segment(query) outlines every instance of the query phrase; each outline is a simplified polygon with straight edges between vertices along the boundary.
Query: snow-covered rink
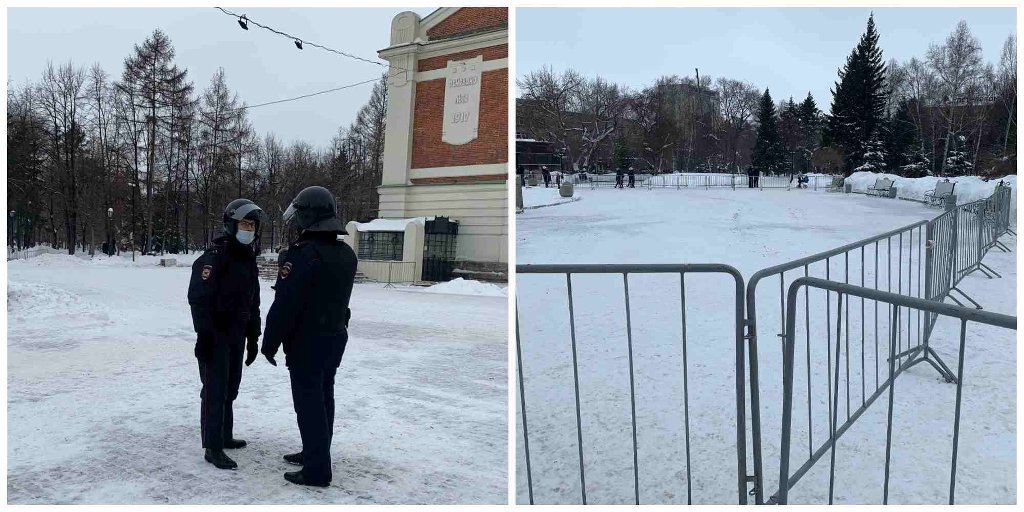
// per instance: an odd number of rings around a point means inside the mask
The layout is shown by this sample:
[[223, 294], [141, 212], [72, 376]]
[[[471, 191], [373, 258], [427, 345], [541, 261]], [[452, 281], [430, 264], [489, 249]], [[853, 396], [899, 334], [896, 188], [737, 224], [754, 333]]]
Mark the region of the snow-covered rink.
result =
[[[516, 216], [518, 264], [617, 263], [723, 263], [737, 268], [746, 282], [759, 270], [822, 252], [937, 216], [941, 211], [914, 202], [802, 189], [591, 190], [578, 186], [579, 201], [526, 211]], [[735, 282], [723, 273], [685, 275], [688, 397], [684, 396], [680, 278], [677, 274], [631, 275], [629, 285], [636, 407], [637, 465], [640, 503], [687, 503], [737, 504]], [[572, 277], [585, 479], [588, 503], [632, 503], [635, 495], [627, 332], [622, 275], [576, 275]], [[570, 331], [565, 275], [518, 275], [516, 294], [534, 496], [536, 503], [580, 503], [581, 489]], [[1016, 332], [972, 323], [968, 324], [955, 503], [1016, 503]], [[920, 363], [896, 379], [889, 503], [944, 503], [948, 500], [956, 386], [945, 383], [931, 366]], [[780, 283], [777, 275], [757, 286], [758, 353], [765, 499], [778, 490], [782, 407]], [[836, 444], [835, 503], [882, 503], [888, 392], [884, 393]], [[887, 307], [879, 308], [880, 349], [874, 347], [874, 303], [849, 300], [850, 372], [844, 342], [838, 412], [840, 425], [862, 401], [874, 391], [875, 365], [887, 373]], [[813, 448], [828, 439], [826, 346], [835, 349], [835, 294], [831, 299], [831, 343], [827, 340], [824, 292], [810, 292]], [[993, 280], [976, 271], [958, 285], [988, 310], [1015, 316], [1016, 254], [991, 250], [983, 261], [1003, 276]], [[799, 294], [791, 473], [809, 458], [803, 291]], [[827, 503], [829, 482], [828, 452], [789, 492], [789, 503]], [[959, 350], [959, 320], [939, 318], [930, 345], [955, 372]], [[882, 282], [889, 278], [885, 253], [903, 251], [903, 263], [920, 258], [923, 230], [879, 246]], [[529, 502], [520, 404], [516, 385], [516, 502]], [[892, 268], [892, 291], [919, 295], [920, 280], [915, 270]], [[902, 348], [918, 343], [919, 314], [900, 319]], [[850, 253], [849, 283], [860, 285], [860, 251]], [[866, 249], [864, 270], [869, 287], [875, 275], [873, 247]], [[845, 262], [842, 256], [829, 263], [830, 276], [843, 282]], [[747, 474], [754, 474], [747, 401]], [[685, 397], [689, 400], [690, 465], [687, 460]], [[825, 264], [811, 265], [809, 275], [824, 278]], [[784, 289], [804, 271], [785, 275]], [[1001, 239], [1017, 252], [1015, 236]]]
[[[336, 416], [332, 452], [334, 479], [327, 489], [299, 487], [286, 482], [282, 473], [295, 470], [280, 458], [301, 448], [283, 356], [275, 368], [262, 357], [244, 369], [235, 411], [235, 435], [250, 445], [228, 453], [240, 464], [236, 471], [219, 470], [204, 461], [199, 429], [200, 381], [193, 349], [195, 337], [186, 300], [189, 267], [157, 268], [150, 257], [137, 266], [122, 258], [86, 260], [50, 254], [8, 262], [8, 503], [177, 504], [505, 503], [507, 495], [507, 298], [411, 292], [358, 283], [353, 291], [350, 340], [336, 379]], [[261, 282], [264, 318], [273, 300], [272, 282]]]

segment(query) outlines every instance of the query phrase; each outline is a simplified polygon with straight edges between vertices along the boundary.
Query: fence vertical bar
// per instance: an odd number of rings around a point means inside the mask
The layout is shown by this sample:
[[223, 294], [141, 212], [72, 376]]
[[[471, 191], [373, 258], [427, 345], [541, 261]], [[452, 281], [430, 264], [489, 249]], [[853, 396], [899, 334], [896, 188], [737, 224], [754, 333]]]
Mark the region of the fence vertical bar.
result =
[[690, 434], [689, 409], [688, 396], [688, 366], [686, 316], [685, 273], [680, 271], [681, 319], [683, 372], [684, 408], [684, 422], [686, 434], [685, 441], [685, 445], [687, 480], [687, 504], [692, 506], [692, 492]]
[[[865, 326], [865, 299], [861, 296], [861, 333], [862, 337], [861, 342], [861, 369], [862, 391], [862, 406], [864, 405], [866, 397], [866, 377], [865, 354], [866, 335]], [[865, 255], [864, 246], [861, 246], [861, 287], [864, 287], [865, 281]]]
[[[896, 335], [894, 332], [890, 338], [889, 377], [888, 381], [889, 389], [887, 422], [886, 454], [885, 459], [883, 504], [888, 504], [891, 453], [894, 394], [896, 353]], [[891, 320], [892, 325], [898, 325], [899, 319], [899, 306], [893, 312]]]
[[831, 452], [830, 457], [829, 494], [829, 505], [833, 504], [834, 500], [835, 466], [836, 434], [836, 425], [838, 421], [839, 368], [840, 364], [839, 360], [841, 352], [841, 339], [843, 294], [837, 292], [837, 315], [836, 330], [837, 334], [836, 341], [835, 389], [834, 398], [835, 402], [832, 423], [830, 427], [830, 448]]
[[515, 318], [516, 320], [516, 344], [520, 402], [523, 430], [524, 447], [525, 455], [527, 478], [529, 499], [529, 503], [533, 506], [534, 502], [532, 479], [532, 471], [529, 448], [526, 406], [525, 399], [522, 356], [520, 338], [518, 310], [518, 302], [516, 302]]
[[[846, 409], [847, 421], [850, 417], [850, 358], [849, 335], [849, 299], [845, 303], [845, 332], [846, 360], [846, 403], [847, 407]], [[849, 251], [844, 253], [845, 257], [845, 267], [844, 282], [849, 284]], [[837, 363], [839, 359], [837, 354]]]
[[583, 445], [581, 423], [581, 415], [579, 391], [579, 384], [577, 355], [573, 305], [572, 294], [571, 273], [566, 273], [570, 322], [571, 343], [572, 351], [574, 383], [577, 429], [581, 488], [582, 501], [584, 505], [587, 504], [586, 495], [585, 474], [583, 452]]
[[630, 388], [631, 414], [632, 432], [635, 499], [637, 505], [639, 505], [638, 466], [637, 439], [636, 417], [635, 394], [634, 368], [631, 329], [631, 319], [629, 301], [628, 273], [623, 272], [626, 318]]
[[966, 326], [966, 320], [961, 320], [960, 345], [959, 350], [960, 350], [957, 375], [957, 385], [954, 426], [949, 498], [949, 505], [954, 505], [956, 469], [957, 465], [958, 445], [960, 428], [964, 361]]
[[[805, 288], [805, 330], [807, 377], [807, 394], [808, 398], [807, 402], [808, 418], [808, 442], [809, 458], [813, 453], [812, 405], [811, 402], [812, 391], [811, 386], [811, 357], [809, 311], [809, 288]], [[809, 277], [809, 265], [804, 265], [805, 277]]]

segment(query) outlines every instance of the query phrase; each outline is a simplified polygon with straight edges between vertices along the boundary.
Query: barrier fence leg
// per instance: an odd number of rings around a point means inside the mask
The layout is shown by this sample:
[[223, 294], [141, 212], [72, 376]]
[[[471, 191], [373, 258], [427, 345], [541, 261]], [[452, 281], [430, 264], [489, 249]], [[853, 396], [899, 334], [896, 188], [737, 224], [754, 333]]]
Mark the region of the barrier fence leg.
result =
[[580, 474], [582, 503], [587, 505], [584, 463], [583, 454], [583, 448], [579, 391], [578, 362], [577, 355], [573, 304], [572, 295], [571, 274], [566, 273], [567, 285], [568, 304], [570, 316], [570, 327], [574, 383], [576, 416]]
[[516, 306], [516, 341], [517, 363], [519, 386], [520, 406], [522, 417], [523, 435], [527, 478], [528, 488], [529, 502], [533, 506], [534, 500], [532, 480], [532, 471], [529, 447], [524, 385], [522, 356], [521, 351], [518, 309]]
[[957, 377], [957, 387], [955, 411], [954, 428], [952, 454], [950, 483], [949, 500], [950, 505], [954, 504], [956, 470], [958, 449], [961, 413], [962, 385], [963, 381], [964, 359], [966, 324], [966, 320], [961, 320], [960, 347]]
[[[892, 423], [894, 396], [894, 391], [895, 377], [894, 379], [896, 357], [895, 356], [896, 336], [895, 331], [890, 339], [889, 376], [889, 392], [887, 422], [886, 453], [885, 460], [884, 481], [883, 504], [888, 504], [890, 472], [891, 449], [892, 443]], [[898, 326], [899, 316], [899, 308], [896, 307], [891, 318], [892, 324]]]
[[835, 465], [836, 435], [836, 426], [838, 419], [839, 378], [840, 368], [841, 348], [841, 339], [843, 300], [843, 294], [838, 294], [837, 304], [836, 341], [835, 387], [833, 395], [833, 408], [830, 429], [830, 447], [831, 451], [830, 458], [829, 493], [829, 504], [834, 504]]

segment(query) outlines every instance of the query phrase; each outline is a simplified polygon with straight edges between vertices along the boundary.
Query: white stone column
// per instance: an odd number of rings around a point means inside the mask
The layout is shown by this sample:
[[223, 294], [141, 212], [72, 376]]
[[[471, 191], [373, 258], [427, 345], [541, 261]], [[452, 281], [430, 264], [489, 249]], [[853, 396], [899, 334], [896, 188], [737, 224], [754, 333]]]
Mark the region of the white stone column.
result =
[[402, 261], [415, 261], [414, 270], [414, 281], [420, 281], [422, 275], [423, 257], [425, 238], [425, 225], [420, 222], [409, 222], [405, 226]]
[[381, 202], [380, 217], [405, 217], [406, 186], [411, 184], [409, 173], [411, 167], [413, 119], [415, 104], [415, 84], [418, 46], [415, 41], [421, 19], [417, 14], [406, 10], [393, 18], [391, 30], [391, 48], [380, 53], [380, 57], [389, 61], [388, 103], [383, 161], [382, 181], [379, 190]]

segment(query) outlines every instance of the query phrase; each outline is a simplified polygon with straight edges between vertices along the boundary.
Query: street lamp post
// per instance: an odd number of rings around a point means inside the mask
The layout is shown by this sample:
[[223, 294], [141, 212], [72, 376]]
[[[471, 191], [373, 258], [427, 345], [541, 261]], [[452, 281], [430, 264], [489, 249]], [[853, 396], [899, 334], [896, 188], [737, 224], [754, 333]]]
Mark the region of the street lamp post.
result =
[[106, 235], [107, 244], [106, 245], [106, 251], [108, 256], [113, 255], [113, 241], [112, 243], [110, 224], [112, 219], [113, 211], [113, 207], [108, 207], [107, 212]]

